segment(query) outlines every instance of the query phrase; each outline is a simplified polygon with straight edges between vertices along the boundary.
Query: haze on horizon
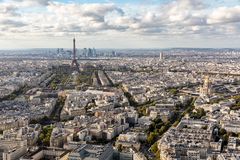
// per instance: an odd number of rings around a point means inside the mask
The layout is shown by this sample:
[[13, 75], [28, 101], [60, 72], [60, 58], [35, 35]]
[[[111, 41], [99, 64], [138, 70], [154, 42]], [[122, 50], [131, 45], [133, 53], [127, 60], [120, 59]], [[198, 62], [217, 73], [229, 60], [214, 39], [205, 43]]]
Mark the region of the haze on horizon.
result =
[[77, 47], [82, 48], [86, 47], [107, 48], [170, 48], [174, 47], [207, 48], [238, 48], [240, 40], [240, 0], [201, 0], [133, 0], [129, 1], [125, 0], [0, 0], [0, 49], [33, 48], [70, 48], [72, 45], [72, 38], [76, 36], [77, 42]]

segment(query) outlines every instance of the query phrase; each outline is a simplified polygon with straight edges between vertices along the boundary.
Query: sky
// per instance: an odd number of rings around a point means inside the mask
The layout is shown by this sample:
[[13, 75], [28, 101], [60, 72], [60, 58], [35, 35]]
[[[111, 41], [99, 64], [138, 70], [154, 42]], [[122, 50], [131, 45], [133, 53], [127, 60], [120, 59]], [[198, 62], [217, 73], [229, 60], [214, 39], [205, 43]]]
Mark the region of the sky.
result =
[[76, 38], [78, 48], [85, 48], [89, 47], [102, 48], [173, 48], [177, 47], [200, 48], [240, 48], [240, 0], [0, 0], [0, 49], [44, 48], [70, 48], [72, 45], [72, 37]]

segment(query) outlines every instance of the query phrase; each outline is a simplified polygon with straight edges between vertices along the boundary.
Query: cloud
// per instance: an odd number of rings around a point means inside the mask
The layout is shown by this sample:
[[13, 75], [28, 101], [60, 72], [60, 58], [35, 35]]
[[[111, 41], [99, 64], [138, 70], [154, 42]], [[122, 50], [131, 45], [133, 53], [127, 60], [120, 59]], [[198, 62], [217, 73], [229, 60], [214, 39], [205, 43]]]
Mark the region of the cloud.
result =
[[[77, 33], [83, 35], [93, 35], [100, 34], [110, 36], [114, 32], [119, 34], [152, 36], [167, 35], [172, 36], [177, 35], [198, 35], [202, 36], [211, 35], [222, 35], [239, 33], [240, 11], [240, 6], [213, 8], [209, 8], [205, 1], [199, 0], [178, 0], [158, 5], [145, 5], [137, 6], [132, 4], [126, 5], [119, 5], [111, 3], [91, 3], [85, 4], [69, 2], [70, 3], [62, 3], [49, 0], [12, 0], [8, 2], [0, 2], [0, 29], [10, 34], [18, 32], [22, 33], [25, 32], [29, 35], [46, 35], [50, 36], [59, 35], [69, 35]], [[32, 10], [32, 6], [37, 7], [37, 13]]]
[[114, 23], [118, 25], [122, 25], [129, 26], [128, 30], [130, 30], [135, 33], [142, 34], [167, 34], [171, 35], [183, 33], [184, 35], [184, 27], [186, 28], [190, 26], [199, 26], [206, 25], [206, 15], [203, 14], [203, 11], [207, 6], [199, 0], [179, 0], [168, 3], [164, 5], [147, 7], [152, 8], [148, 10], [144, 7], [141, 12], [141, 8], [138, 9], [139, 13], [135, 16], [130, 16], [118, 17], [118, 19], [113, 20], [113, 24]]
[[240, 6], [236, 6], [234, 7], [221, 7], [214, 10], [209, 16], [207, 20], [207, 23], [210, 24], [216, 24], [231, 23], [240, 22]]
[[68, 4], [56, 3], [52, 3], [47, 7], [51, 16], [49, 18], [46, 23], [52, 24], [54, 26], [59, 29], [64, 29], [64, 32], [68, 32], [66, 31], [73, 32], [95, 32], [107, 30], [118, 29], [122, 27], [111, 25], [106, 19], [107, 16], [114, 13], [114, 12], [117, 13], [117, 16], [121, 16], [125, 14], [124, 13], [122, 9], [113, 4]]
[[37, 5], [41, 5], [45, 6], [48, 5], [51, 0], [14, 0], [12, 1], [19, 2], [25, 4], [29, 4], [26, 6]]
[[0, 7], [0, 15], [1, 17], [6, 16], [18, 16], [19, 14], [17, 12], [18, 8], [16, 6], [9, 4], [1, 4]]
[[22, 27], [28, 25], [20, 21], [10, 20], [0, 20], [0, 22], [1, 26], [14, 27]]
[[68, 15], [77, 16], [80, 18], [85, 18], [83, 19], [89, 18], [95, 21], [104, 21], [104, 18], [106, 15], [107, 14], [115, 11], [121, 15], [125, 14], [124, 13], [122, 9], [113, 4], [69, 4], [55, 3], [51, 3], [48, 7], [49, 11], [56, 14], [57, 15], [61, 16]]

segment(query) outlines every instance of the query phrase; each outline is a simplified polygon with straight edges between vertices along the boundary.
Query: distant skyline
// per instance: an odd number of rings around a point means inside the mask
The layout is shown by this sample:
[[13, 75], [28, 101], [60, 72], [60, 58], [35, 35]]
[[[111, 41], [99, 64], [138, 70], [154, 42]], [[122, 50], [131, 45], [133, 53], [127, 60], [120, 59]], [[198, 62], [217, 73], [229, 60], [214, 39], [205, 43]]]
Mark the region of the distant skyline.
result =
[[198, 48], [239, 48], [240, 42], [240, 0], [0, 0], [0, 49], [42, 48], [71, 48], [72, 44], [72, 38], [76, 36], [76, 41], [77, 48], [93, 47], [98, 48], [175, 48], [179, 47]]

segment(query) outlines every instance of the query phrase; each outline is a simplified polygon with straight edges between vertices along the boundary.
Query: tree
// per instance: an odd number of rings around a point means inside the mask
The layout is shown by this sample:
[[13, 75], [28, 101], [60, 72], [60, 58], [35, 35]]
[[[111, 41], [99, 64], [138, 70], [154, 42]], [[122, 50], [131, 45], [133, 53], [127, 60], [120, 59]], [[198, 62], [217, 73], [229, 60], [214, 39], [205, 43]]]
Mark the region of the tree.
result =
[[171, 127], [171, 122], [170, 121], [166, 121], [164, 126], [168, 128]]
[[222, 137], [223, 141], [223, 145], [227, 145], [229, 137], [229, 135], [228, 134], [224, 134]]
[[174, 88], [172, 89], [170, 89], [169, 92], [174, 95], [176, 95], [178, 92], [178, 90]]
[[206, 115], [206, 113], [203, 108], [200, 108], [198, 111], [200, 116], [202, 117]]
[[50, 85], [51, 89], [56, 90], [57, 89], [57, 85], [55, 81], [52, 81]]
[[169, 128], [166, 126], [162, 126], [159, 130], [159, 134], [161, 135], [165, 133], [165, 131]]
[[207, 125], [205, 125], [201, 127], [203, 128], [201, 129], [207, 130]]
[[42, 130], [42, 132], [40, 133], [38, 142], [44, 145], [45, 146], [49, 146], [50, 144], [50, 139], [53, 128], [52, 126], [45, 126]]
[[178, 111], [174, 110], [172, 115], [170, 119], [170, 120], [173, 124], [179, 117]]
[[122, 144], [119, 144], [117, 147], [118, 151], [121, 152], [122, 152], [123, 148]]
[[29, 123], [32, 124], [37, 124], [39, 122], [35, 119], [31, 119]]
[[153, 120], [155, 123], [162, 123], [162, 122], [161, 118], [158, 117]]
[[73, 141], [78, 142], [80, 141], [79, 137], [75, 132], [73, 135]]
[[156, 141], [151, 147], [151, 151], [154, 153], [156, 153], [158, 150], [158, 146]]
[[221, 128], [219, 132], [219, 135], [222, 136], [228, 132], [223, 128]]
[[240, 133], [238, 133], [238, 138], [240, 138]]
[[175, 128], [179, 123], [178, 119], [177, 121], [174, 122], [173, 125]]
[[150, 144], [152, 144], [157, 140], [158, 134], [154, 132], [152, 132], [148, 135], [147, 140], [147, 142]]
[[203, 108], [200, 108], [196, 109], [196, 112], [192, 112], [190, 115], [190, 117], [196, 119], [201, 119], [204, 115], [205, 117], [206, 113]]
[[149, 132], [153, 132], [155, 129], [155, 123], [152, 123], [149, 127], [148, 131], [149, 129]]

